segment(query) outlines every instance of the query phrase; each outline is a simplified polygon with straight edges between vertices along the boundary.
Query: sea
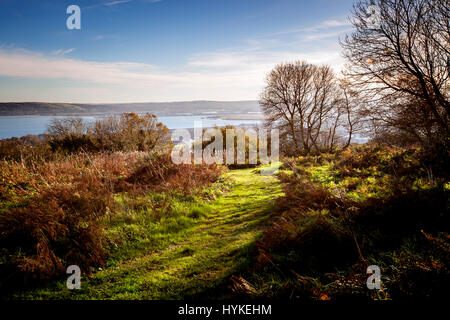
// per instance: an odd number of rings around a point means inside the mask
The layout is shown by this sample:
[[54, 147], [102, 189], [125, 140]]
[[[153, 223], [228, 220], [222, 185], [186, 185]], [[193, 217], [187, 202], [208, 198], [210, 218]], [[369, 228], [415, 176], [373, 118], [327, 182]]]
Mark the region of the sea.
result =
[[[45, 133], [48, 126], [54, 118], [64, 118], [64, 116], [33, 116], [0, 116], [0, 139], [15, 137], [21, 137], [30, 134], [37, 135]], [[232, 119], [234, 120], [221, 119], [220, 116], [209, 115], [184, 115], [164, 116], [158, 117], [158, 121], [161, 122], [170, 129], [194, 128], [194, 123], [197, 121], [201, 121], [204, 128], [229, 125], [238, 126], [251, 126], [261, 124], [263, 120], [249, 119]], [[87, 122], [95, 121], [95, 119], [103, 117], [104, 116], [80, 116]]]

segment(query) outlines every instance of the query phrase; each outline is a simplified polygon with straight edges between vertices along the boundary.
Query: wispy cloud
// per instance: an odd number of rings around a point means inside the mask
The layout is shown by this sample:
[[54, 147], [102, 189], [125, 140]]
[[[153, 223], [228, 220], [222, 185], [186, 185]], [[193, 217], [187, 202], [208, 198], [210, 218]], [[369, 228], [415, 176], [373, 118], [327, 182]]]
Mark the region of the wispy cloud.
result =
[[71, 48], [69, 49], [59, 49], [52, 52], [53, 55], [62, 56], [63, 56], [72, 52], [76, 49], [75, 48]]
[[[88, 9], [102, 7], [110, 7], [114, 6], [131, 2], [135, 2], [137, 0], [116, 0], [112, 1], [109, 1], [101, 2], [97, 4], [90, 6], [85, 7], [85, 9]], [[154, 3], [162, 1], [163, 0], [140, 0], [140, 1], [148, 3]]]
[[326, 20], [312, 27], [311, 30], [317, 30], [330, 28], [339, 27], [347, 27], [352, 25], [350, 21], [348, 19], [344, 19], [342, 20]]
[[294, 28], [283, 30], [270, 34], [270, 36], [275, 36], [293, 34], [303, 34], [316, 32], [325, 31], [329, 29], [333, 29], [345, 27], [347, 28], [351, 26], [351, 22], [347, 19], [340, 20], [325, 20], [315, 25], [306, 27]]
[[325, 48], [322, 50], [317, 50], [308, 52], [292, 51], [238, 51], [222, 51], [197, 54], [190, 58], [188, 64], [189, 66], [198, 68], [202, 70], [220, 70], [224, 71], [228, 70], [243, 71], [243, 72], [251, 70], [255, 71], [260, 74], [260, 79], [256, 81], [260, 83], [264, 77], [264, 74], [271, 70], [277, 64], [288, 61], [302, 60], [306, 60], [312, 63], [321, 64], [327, 64], [331, 65], [338, 71], [341, 67], [343, 62], [338, 51], [332, 48]]
[[338, 38], [354, 30], [349, 21], [345, 20], [325, 20], [314, 25], [305, 27], [306, 26], [281, 30], [249, 39], [245, 40], [249, 50], [257, 51], [262, 50], [268, 51], [271, 50], [279, 51], [281, 50], [285, 51], [304, 52], [314, 52], [318, 47], [321, 51], [333, 48], [335, 51], [340, 50], [338, 44]]
[[[278, 52], [237, 50], [205, 53], [198, 54], [189, 58], [185, 66], [174, 72], [165, 70], [148, 64], [129, 62], [118, 62], [110, 63], [87, 61], [72, 59], [62, 56], [46, 56], [38, 53], [21, 50], [0, 50], [0, 76], [34, 79], [40, 82], [44, 80], [61, 80], [60, 83], [71, 82], [80, 83], [84, 86], [97, 88], [99, 94], [95, 96], [95, 90], [85, 88], [79, 92], [89, 91], [89, 95], [74, 94], [75, 88], [68, 92], [66, 85], [47, 91], [48, 96], [45, 100], [54, 100], [56, 93], [64, 99], [75, 102], [119, 102], [142, 101], [195, 100], [201, 99], [222, 100], [256, 99], [264, 83], [265, 75], [277, 64], [284, 61], [291, 61], [299, 59], [305, 59], [313, 63], [328, 63], [338, 67], [341, 63], [341, 59], [337, 50], [327, 50], [304, 53], [293, 51]], [[32, 96], [41, 96], [45, 93], [41, 90]], [[2, 99], [8, 99], [7, 95]], [[20, 98], [25, 99], [25, 95]]]
[[305, 41], [315, 41], [324, 39], [335, 38], [337, 39], [338, 37], [351, 31], [352, 31], [352, 28], [348, 28], [346, 29], [333, 32], [321, 32], [304, 35], [302, 39]]
[[109, 1], [103, 2], [90, 6], [85, 7], [85, 9], [88, 9], [102, 7], [109, 7], [117, 5], [134, 1], [135, 0], [117, 0], [113, 1]]
[[115, 1], [112, 1], [103, 3], [104, 6], [112, 6], [124, 3], [130, 2], [133, 0], [119, 0]]

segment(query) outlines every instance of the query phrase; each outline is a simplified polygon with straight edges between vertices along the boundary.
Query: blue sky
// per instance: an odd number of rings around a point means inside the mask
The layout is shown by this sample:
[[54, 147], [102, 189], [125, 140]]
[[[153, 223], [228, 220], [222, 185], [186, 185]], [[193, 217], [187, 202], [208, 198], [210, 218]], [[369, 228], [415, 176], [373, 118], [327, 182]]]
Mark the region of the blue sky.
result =
[[[352, 6], [353, 0], [229, 0], [225, 1], [207, 0], [40, 0], [0, 0], [0, 101], [90, 102], [95, 103], [196, 100], [256, 100], [264, 84], [264, 77], [276, 63], [301, 59], [316, 63], [328, 63], [338, 70], [343, 66], [338, 39], [353, 30], [347, 19]], [[76, 3], [81, 9], [81, 30], [68, 30], [66, 26], [66, 7]]]

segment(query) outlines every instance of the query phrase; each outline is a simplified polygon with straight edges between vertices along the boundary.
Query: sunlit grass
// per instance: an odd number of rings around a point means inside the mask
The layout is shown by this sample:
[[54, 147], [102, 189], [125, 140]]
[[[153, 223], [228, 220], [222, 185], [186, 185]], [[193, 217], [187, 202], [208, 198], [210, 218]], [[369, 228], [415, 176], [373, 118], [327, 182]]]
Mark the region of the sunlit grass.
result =
[[122, 207], [121, 214], [110, 219], [106, 228], [111, 248], [111, 255], [105, 268], [98, 270], [90, 276], [82, 276], [82, 290], [71, 291], [66, 288], [65, 281], [55, 282], [46, 288], [24, 292], [16, 297], [30, 299], [177, 299], [200, 295], [224, 284], [233, 273], [248, 266], [254, 254], [253, 248], [264, 227], [268, 222], [268, 215], [274, 204], [275, 199], [283, 194], [280, 184], [275, 176], [264, 176], [254, 169], [233, 170], [223, 176], [221, 184], [226, 186], [219, 192], [218, 186], [203, 191], [214, 201], [195, 196], [184, 197], [180, 195], [170, 198], [170, 210], [156, 215], [149, 203], [164, 200], [164, 194], [150, 194], [134, 201], [135, 208], [130, 207], [130, 202], [125, 195], [116, 195], [116, 200]]

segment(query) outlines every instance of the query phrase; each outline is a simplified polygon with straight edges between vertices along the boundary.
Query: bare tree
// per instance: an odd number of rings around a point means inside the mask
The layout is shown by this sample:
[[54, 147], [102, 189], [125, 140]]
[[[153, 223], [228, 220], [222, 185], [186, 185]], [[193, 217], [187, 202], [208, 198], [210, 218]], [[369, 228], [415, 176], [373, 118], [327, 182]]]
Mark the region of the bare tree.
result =
[[343, 119], [338, 123], [347, 133], [347, 138], [343, 148], [349, 147], [355, 134], [358, 133], [363, 132], [366, 127], [367, 117], [365, 111], [362, 107], [365, 103], [360, 94], [352, 85], [350, 81], [344, 77], [338, 80], [340, 92], [340, 97], [338, 109]]
[[81, 117], [66, 117], [64, 118], [53, 118], [50, 123], [47, 127], [47, 131], [50, 136], [55, 137], [61, 137], [69, 135], [82, 136], [80, 135], [86, 134], [88, 127]]
[[311, 87], [312, 69], [306, 62], [279, 64], [270, 72], [266, 79], [267, 85], [260, 97], [260, 104], [267, 118], [268, 125], [275, 126], [280, 130], [282, 138], [289, 136], [293, 143], [296, 152], [300, 152], [300, 144], [298, 135], [303, 136], [303, 131], [297, 132], [297, 121], [304, 122], [304, 116], [301, 114], [297, 114], [297, 104], [307, 105], [306, 97], [312, 89]]
[[93, 124], [92, 132], [92, 136], [101, 143], [103, 147], [113, 150], [134, 150], [145, 151], [152, 150], [158, 145], [160, 145], [169, 140], [169, 131], [166, 126], [157, 121], [156, 115], [148, 113], [140, 115], [133, 113], [125, 113], [118, 115], [113, 115], [97, 121]]
[[303, 140], [305, 149], [308, 153], [312, 146], [317, 151], [324, 149], [331, 152], [334, 147], [336, 140], [336, 131], [341, 115], [340, 109], [338, 107], [338, 90], [334, 73], [329, 66], [314, 67], [313, 76], [313, 80], [312, 103], [308, 105], [299, 105], [298, 108], [299, 113], [305, 114], [307, 121], [304, 126], [307, 132], [307, 138]]
[[267, 118], [267, 125], [280, 129], [280, 137], [285, 140], [285, 145], [291, 143], [294, 149], [292, 153], [296, 154], [302, 152], [307, 154], [311, 152], [331, 151], [338, 145], [337, 130], [341, 123], [341, 116], [344, 114], [339, 90], [334, 73], [329, 66], [315, 66], [303, 61], [299, 61], [292, 63], [286, 63], [276, 66], [268, 75], [266, 80], [267, 84], [260, 97], [260, 104]]
[[[425, 144], [437, 139], [448, 141], [449, 133], [449, 57], [450, 39], [449, 16], [449, 0], [380, 0], [366, 1], [359, 1], [354, 7], [352, 23], [357, 30], [341, 43], [344, 49], [344, 55], [349, 62], [347, 73], [354, 83], [365, 95], [369, 102], [365, 104], [367, 113], [371, 115], [373, 123], [380, 127], [391, 127], [406, 133]], [[367, 9], [374, 5], [379, 9], [379, 14], [373, 22], [373, 14]]]

